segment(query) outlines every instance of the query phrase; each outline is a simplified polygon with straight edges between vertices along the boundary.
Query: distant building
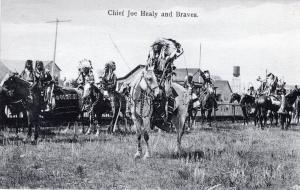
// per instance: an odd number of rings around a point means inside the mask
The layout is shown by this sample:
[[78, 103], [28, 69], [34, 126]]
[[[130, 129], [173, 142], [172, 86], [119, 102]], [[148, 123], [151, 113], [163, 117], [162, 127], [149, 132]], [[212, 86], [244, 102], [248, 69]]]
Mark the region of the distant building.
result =
[[[53, 76], [59, 77], [57, 78], [60, 79], [60, 75], [61, 69], [56, 65], [58, 64], [54, 64], [53, 71]], [[44, 62], [45, 66], [45, 69], [48, 69], [50, 72], [51, 74], [52, 70], [53, 61], [46, 61]]]
[[6, 67], [2, 61], [0, 61], [0, 82], [1, 82], [6, 74], [10, 71], [7, 67], [7, 65]]

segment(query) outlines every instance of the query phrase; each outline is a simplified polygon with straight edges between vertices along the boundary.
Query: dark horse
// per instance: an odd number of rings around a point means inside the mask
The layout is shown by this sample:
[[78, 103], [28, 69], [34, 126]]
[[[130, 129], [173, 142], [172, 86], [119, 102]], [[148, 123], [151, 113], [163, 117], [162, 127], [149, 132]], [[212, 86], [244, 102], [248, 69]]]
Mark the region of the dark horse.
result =
[[249, 122], [249, 112], [250, 112], [252, 108], [254, 108], [255, 103], [255, 99], [254, 97], [247, 94], [239, 95], [238, 93], [234, 93], [230, 95], [232, 96], [231, 97], [229, 103], [234, 103], [236, 101], [240, 104], [242, 111], [243, 115], [244, 125]]
[[125, 118], [126, 112], [126, 106], [123, 106], [123, 103], [125, 103], [125, 97], [120, 94], [121, 93], [115, 92], [114, 97], [114, 108], [111, 107], [110, 101], [106, 98], [104, 98], [104, 94], [101, 89], [100, 89], [95, 86], [88, 83], [84, 86], [83, 98], [84, 102], [88, 101], [88, 105], [90, 105], [89, 111], [90, 125], [90, 129], [94, 126], [95, 116], [98, 123], [101, 121], [102, 114], [108, 113], [112, 112], [112, 119], [109, 127], [108, 130], [109, 133], [116, 132], [116, 127], [120, 112]]
[[38, 138], [39, 128], [39, 116], [41, 112], [41, 103], [43, 100], [40, 89], [36, 88], [33, 90], [32, 99], [33, 100], [29, 100], [30, 90], [29, 92], [30, 87], [30, 83], [22, 79], [15, 73], [8, 75], [7, 79], [3, 81], [3, 88], [7, 89], [8, 93], [10, 102], [21, 102], [26, 110], [28, 119], [27, 118], [28, 124], [27, 122], [28, 128], [28, 138], [31, 138], [32, 132], [32, 127], [36, 128], [35, 129], [34, 134], [34, 138], [36, 142]]
[[[273, 112], [277, 113], [280, 107], [280, 104], [273, 104], [270, 96], [263, 95], [259, 97], [258, 97], [255, 102], [256, 106], [257, 116], [258, 116], [261, 127], [263, 129], [264, 127], [263, 120], [265, 124], [266, 123], [267, 117], [267, 111], [269, 110]], [[294, 110], [293, 105], [300, 94], [300, 90], [296, 89], [294, 90], [293, 90], [288, 94], [286, 96], [286, 111], [289, 113], [285, 114], [280, 114], [280, 121], [281, 127], [282, 129], [286, 129], [289, 127], [291, 120], [291, 115], [290, 113]]]
[[207, 121], [209, 126], [211, 126], [211, 121], [212, 119], [211, 114], [215, 105], [215, 96], [214, 92], [213, 87], [212, 85], [208, 84], [206, 88], [202, 91], [201, 90], [199, 98], [200, 104], [200, 106], [199, 107], [201, 112], [202, 120], [202, 125], [204, 122], [206, 118]]
[[196, 117], [199, 109], [200, 109], [200, 104], [199, 97], [194, 93], [193, 93], [189, 96], [191, 96], [188, 108], [188, 114], [186, 119], [187, 125], [188, 126], [187, 130], [191, 130], [196, 121]]
[[[101, 121], [102, 115], [106, 113], [109, 114], [111, 110], [110, 100], [104, 98], [104, 95], [99, 88], [96, 87], [96, 86], [89, 83], [86, 83], [83, 88], [83, 97], [82, 95], [84, 111], [88, 112], [89, 118], [89, 128], [87, 132], [88, 135], [92, 130], [96, 131], [96, 123], [94, 122], [100, 123]], [[99, 129], [97, 129], [97, 136], [99, 133]]]

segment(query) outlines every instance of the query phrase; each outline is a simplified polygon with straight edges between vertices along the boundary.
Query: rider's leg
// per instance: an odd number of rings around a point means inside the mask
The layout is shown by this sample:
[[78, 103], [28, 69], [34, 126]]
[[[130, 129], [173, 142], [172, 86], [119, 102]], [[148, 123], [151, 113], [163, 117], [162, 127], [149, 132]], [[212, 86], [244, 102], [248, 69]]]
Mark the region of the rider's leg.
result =
[[111, 93], [110, 96], [110, 101], [111, 107], [113, 114], [113, 118], [111, 122], [110, 127], [111, 133], [114, 129], [114, 125], [116, 121], [115, 122], [116, 116], [116, 114], [119, 114], [115, 112], [117, 112], [115, 109], [115, 98], [114, 94]]
[[172, 129], [172, 118], [175, 106], [175, 97], [173, 91], [173, 89], [171, 85], [171, 79], [167, 80], [166, 80], [165, 84], [165, 88], [167, 99], [167, 114], [166, 127], [170, 129], [171, 131]]
[[167, 109], [167, 119], [166, 124], [168, 128], [172, 129], [172, 118], [174, 110], [175, 104], [175, 99], [173, 95], [170, 95], [167, 99], [168, 106]]
[[217, 111], [218, 111], [218, 104], [216, 98], [216, 97], [213, 98], [214, 102], [214, 110]]

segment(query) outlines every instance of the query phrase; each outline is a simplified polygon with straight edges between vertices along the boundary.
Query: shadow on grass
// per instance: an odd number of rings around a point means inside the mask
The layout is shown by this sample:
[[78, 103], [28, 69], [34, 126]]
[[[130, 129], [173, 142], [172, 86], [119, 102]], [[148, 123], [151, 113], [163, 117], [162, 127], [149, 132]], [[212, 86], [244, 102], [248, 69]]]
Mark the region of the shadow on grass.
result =
[[161, 158], [174, 159], [186, 159], [192, 161], [199, 161], [199, 159], [201, 159], [205, 158], [205, 156], [204, 151], [200, 150], [184, 150], [180, 153], [173, 152], [171, 153], [156, 153], [157, 157]]

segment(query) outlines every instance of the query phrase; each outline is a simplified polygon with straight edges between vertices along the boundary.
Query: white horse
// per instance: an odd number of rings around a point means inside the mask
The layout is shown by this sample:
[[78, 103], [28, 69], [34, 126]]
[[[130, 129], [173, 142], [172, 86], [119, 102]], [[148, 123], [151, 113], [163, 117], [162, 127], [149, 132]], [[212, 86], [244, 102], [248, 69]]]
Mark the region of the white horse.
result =
[[[141, 158], [142, 152], [141, 139], [143, 134], [146, 144], [146, 151], [143, 159], [150, 157], [150, 149], [148, 141], [149, 137], [148, 131], [150, 130], [150, 121], [152, 114], [153, 109], [152, 102], [154, 98], [158, 95], [159, 91], [159, 86], [155, 75], [153, 71], [153, 67], [146, 67], [142, 72], [138, 73], [135, 79], [131, 84], [132, 88], [130, 93], [133, 99], [132, 107], [131, 108], [132, 118], [136, 127], [138, 144], [137, 151], [135, 155], [135, 159]], [[183, 87], [178, 84], [174, 83], [173, 86], [178, 95], [175, 100], [176, 102], [174, 113], [172, 121], [176, 128], [177, 134], [177, 148], [176, 152], [181, 152], [181, 139], [184, 132], [184, 125], [187, 114], [189, 98], [188, 92]]]

